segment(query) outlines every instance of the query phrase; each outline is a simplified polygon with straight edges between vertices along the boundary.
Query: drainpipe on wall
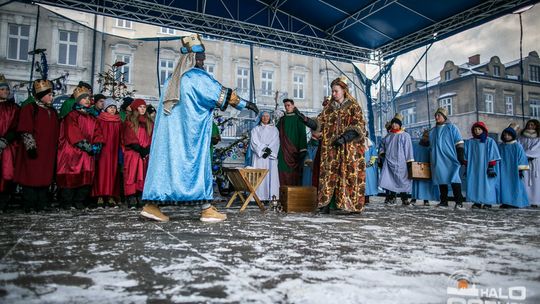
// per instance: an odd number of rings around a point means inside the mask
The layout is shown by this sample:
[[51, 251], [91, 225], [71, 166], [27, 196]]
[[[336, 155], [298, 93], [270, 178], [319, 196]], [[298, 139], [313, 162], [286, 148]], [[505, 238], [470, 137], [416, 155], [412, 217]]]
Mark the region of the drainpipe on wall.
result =
[[479, 107], [478, 90], [478, 83], [477, 85], [478, 76], [476, 75], [474, 75], [474, 79], [475, 79], [474, 83], [475, 89], [475, 103], [476, 111], [475, 109], [476, 115], [476, 121], [479, 121]]

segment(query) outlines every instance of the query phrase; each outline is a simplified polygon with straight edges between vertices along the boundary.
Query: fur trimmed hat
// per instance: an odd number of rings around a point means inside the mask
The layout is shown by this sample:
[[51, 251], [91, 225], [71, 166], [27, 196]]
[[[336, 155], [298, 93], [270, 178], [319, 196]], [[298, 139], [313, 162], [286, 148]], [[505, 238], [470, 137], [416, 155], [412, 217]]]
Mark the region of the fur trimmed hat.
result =
[[436, 110], [435, 115], [440, 114], [445, 118], [446, 121], [448, 118], [448, 110], [445, 108], [441, 107]]

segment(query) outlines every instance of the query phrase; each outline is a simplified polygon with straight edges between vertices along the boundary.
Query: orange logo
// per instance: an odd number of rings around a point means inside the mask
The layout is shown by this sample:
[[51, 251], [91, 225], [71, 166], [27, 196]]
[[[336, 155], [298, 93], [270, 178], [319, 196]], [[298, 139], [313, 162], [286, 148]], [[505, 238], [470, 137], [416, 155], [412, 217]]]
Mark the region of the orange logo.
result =
[[457, 288], [460, 289], [465, 289], [469, 288], [469, 282], [465, 279], [459, 279], [457, 282]]

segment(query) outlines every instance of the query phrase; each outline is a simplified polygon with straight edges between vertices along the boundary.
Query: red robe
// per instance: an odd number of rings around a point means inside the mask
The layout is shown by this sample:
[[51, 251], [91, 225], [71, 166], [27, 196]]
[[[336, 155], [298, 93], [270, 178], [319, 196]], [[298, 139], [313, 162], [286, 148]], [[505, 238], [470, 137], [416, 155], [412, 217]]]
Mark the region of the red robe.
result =
[[101, 112], [97, 119], [98, 124], [101, 127], [105, 141], [101, 153], [97, 156], [96, 175], [92, 191], [92, 196], [96, 197], [103, 196], [109, 196], [118, 197], [120, 194], [120, 176], [118, 168], [118, 163], [122, 122], [119, 115], [112, 115], [106, 112]]
[[57, 183], [60, 188], [77, 188], [82, 186], [91, 185], [93, 182], [95, 170], [95, 158], [74, 145], [80, 141], [85, 140], [92, 144], [99, 143], [104, 143], [102, 131], [95, 118], [89, 114], [81, 111], [73, 110], [61, 122], [57, 163]]
[[53, 181], [56, 157], [60, 122], [56, 111], [52, 108], [47, 108], [41, 107], [34, 103], [26, 105], [21, 109], [17, 128], [17, 132], [22, 133], [31, 133], [36, 142], [37, 152], [37, 159], [30, 159], [23, 144], [19, 145], [16, 161], [15, 181], [24, 186], [37, 187], [45, 187], [51, 185]]
[[141, 147], [146, 148], [150, 146], [151, 142], [151, 134], [149, 135], [146, 130], [144, 123], [140, 123], [136, 134], [133, 128], [133, 125], [130, 121], [124, 122], [123, 136], [124, 154], [124, 192], [126, 196], [135, 194], [138, 191], [142, 192], [144, 187], [144, 182], [148, 166], [149, 155], [143, 159], [138, 152], [130, 149], [127, 145], [134, 144], [139, 144]]
[[[0, 102], [0, 137], [7, 137], [14, 136], [16, 130], [19, 112], [19, 109], [17, 105], [11, 102], [3, 101], [5, 102]], [[14, 176], [15, 153], [17, 146], [17, 141], [13, 141], [0, 153], [0, 193], [6, 190], [7, 183], [12, 180]]]

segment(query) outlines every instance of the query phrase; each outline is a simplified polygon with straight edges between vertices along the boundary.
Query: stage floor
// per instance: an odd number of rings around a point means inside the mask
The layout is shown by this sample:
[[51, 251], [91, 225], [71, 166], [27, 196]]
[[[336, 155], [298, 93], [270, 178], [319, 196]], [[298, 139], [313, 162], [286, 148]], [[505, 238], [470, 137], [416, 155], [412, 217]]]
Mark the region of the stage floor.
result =
[[162, 208], [172, 219], [167, 223], [157, 223], [140, 218], [137, 210], [111, 209], [33, 214], [0, 214], [0, 303], [11, 303], [222, 303], [445, 303], [452, 298], [474, 299], [479, 297], [450, 294], [448, 288], [455, 289], [459, 277], [466, 277], [486, 299], [495, 299], [510, 295], [516, 303], [540, 303], [540, 210], [471, 210], [469, 204], [461, 211], [422, 206], [390, 207], [384, 205], [381, 198], [374, 198], [361, 216], [337, 214], [330, 215], [261, 213], [253, 204], [242, 214], [233, 208], [226, 211], [229, 219], [221, 223], [203, 223], [198, 220], [198, 208], [189, 206]]

